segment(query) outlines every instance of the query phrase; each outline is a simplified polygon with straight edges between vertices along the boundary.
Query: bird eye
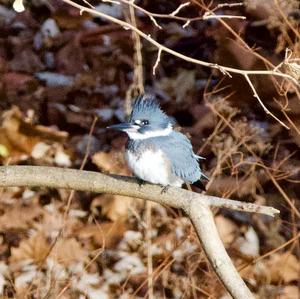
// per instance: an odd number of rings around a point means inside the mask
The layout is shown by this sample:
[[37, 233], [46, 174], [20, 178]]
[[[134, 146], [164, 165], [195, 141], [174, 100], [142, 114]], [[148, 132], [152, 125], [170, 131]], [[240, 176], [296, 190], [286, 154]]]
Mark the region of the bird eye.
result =
[[141, 123], [141, 125], [145, 126], [143, 125], [148, 125], [149, 123], [149, 121], [147, 120], [142, 120]]

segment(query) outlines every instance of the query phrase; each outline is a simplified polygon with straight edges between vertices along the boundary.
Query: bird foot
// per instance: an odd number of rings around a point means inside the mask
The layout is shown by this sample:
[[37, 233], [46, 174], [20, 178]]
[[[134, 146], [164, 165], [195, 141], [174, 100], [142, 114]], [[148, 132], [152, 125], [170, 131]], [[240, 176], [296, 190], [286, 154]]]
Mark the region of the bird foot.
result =
[[163, 186], [162, 191], [161, 189], [161, 194], [163, 194], [167, 192], [170, 187], [168, 184], [167, 186]]
[[139, 178], [137, 178], [137, 182], [139, 186], [140, 187], [141, 187], [145, 184], [147, 183], [143, 180]]

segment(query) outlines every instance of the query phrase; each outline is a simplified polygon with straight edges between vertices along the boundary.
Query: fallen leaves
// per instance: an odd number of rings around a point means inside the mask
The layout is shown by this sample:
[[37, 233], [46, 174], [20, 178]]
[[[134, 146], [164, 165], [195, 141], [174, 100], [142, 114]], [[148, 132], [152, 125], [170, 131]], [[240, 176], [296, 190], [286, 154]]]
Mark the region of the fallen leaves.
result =
[[19, 95], [25, 92], [33, 92], [37, 89], [38, 85], [38, 83], [34, 77], [30, 75], [22, 73], [14, 72], [8, 72], [4, 74], [3, 79], [3, 86], [4, 92], [8, 98], [18, 98]]
[[281, 299], [298, 299], [299, 297], [299, 288], [296, 286], [286, 286], [286, 288], [285, 286], [281, 292]]
[[[91, 206], [92, 210], [96, 211], [97, 206], [101, 208], [101, 214], [106, 216], [109, 220], [116, 221], [121, 219], [125, 220], [128, 216], [128, 210], [132, 202], [132, 198], [124, 196], [114, 195], [101, 195], [101, 196], [94, 198]], [[128, 171], [125, 166], [125, 162], [122, 153], [118, 152], [111, 152], [107, 153], [103, 152], [99, 152], [94, 154], [92, 158], [93, 163], [97, 165], [101, 170], [109, 173], [121, 175], [128, 175]]]
[[26, 120], [19, 109], [15, 105], [11, 110], [7, 111], [3, 114], [3, 119], [2, 126], [0, 129], [1, 142], [2, 146], [4, 146], [11, 156], [19, 156], [23, 154], [30, 155], [37, 144], [43, 140], [47, 140], [51, 142], [61, 142], [67, 139], [68, 134], [65, 132], [55, 130], [51, 128], [39, 125], [33, 125], [30, 121]]
[[4, 231], [9, 230], [24, 230], [30, 228], [35, 220], [39, 218], [43, 213], [42, 209], [37, 205], [33, 206], [27, 206], [19, 202], [15, 202], [11, 205], [7, 205], [1, 204], [1, 209], [6, 211], [0, 217], [0, 230]]
[[100, 169], [105, 172], [118, 174], [120, 175], [124, 175], [128, 174], [128, 172], [124, 166], [125, 166], [125, 161], [123, 155], [123, 153], [119, 151], [112, 151], [108, 152], [98, 152], [94, 154], [92, 158], [92, 162]]
[[100, 210], [102, 215], [113, 221], [122, 220], [126, 220], [126, 219], [128, 215], [128, 210], [132, 202], [132, 198], [124, 196], [112, 195], [106, 194], [108, 195], [104, 195], [97, 197], [94, 198], [91, 205], [91, 208], [95, 215], [99, 214], [98, 210]]
[[[27, 1], [26, 11], [20, 15], [13, 11], [9, 0], [0, 3], [1, 40], [0, 57], [0, 91], [3, 120], [0, 130], [0, 159], [3, 164], [32, 164], [79, 168], [84, 156], [88, 154], [86, 169], [125, 175], [130, 175], [123, 158], [125, 136], [103, 129], [110, 123], [124, 120], [124, 97], [133, 78], [134, 54], [130, 32], [86, 13], [80, 15], [79, 11], [59, 1]], [[275, 250], [289, 239], [299, 225], [262, 168], [267, 167], [298, 208], [299, 178], [299, 96], [289, 83], [278, 81], [278, 86], [271, 76], [253, 76], [252, 80], [267, 107], [279, 117], [285, 118], [281, 107], [296, 125], [289, 134], [273, 123], [256, 103], [252, 93], [245, 81], [239, 76], [228, 77], [163, 54], [155, 81], [151, 71], [158, 52], [142, 42], [145, 89], [156, 94], [164, 107], [191, 135], [195, 150], [207, 158], [201, 164], [206, 173], [213, 173], [209, 193], [279, 206], [283, 210], [282, 219], [274, 220], [248, 215], [217, 213], [216, 222], [220, 235], [234, 261], [238, 264], [247, 265], [271, 250]], [[0, 191], [0, 295], [4, 298], [54, 298], [63, 290], [62, 298], [89, 298], [94, 299], [141, 297], [147, 296], [147, 246], [145, 240], [147, 226], [143, 218], [144, 205], [125, 197], [77, 192], [73, 194], [69, 214], [65, 210], [71, 192], [64, 190], [14, 188]], [[280, 69], [299, 80], [298, 70], [299, 44], [290, 25], [299, 27], [299, 1], [253, 1], [244, 2], [244, 7], [219, 6], [217, 13], [247, 14], [247, 21], [230, 19], [225, 22], [236, 32], [235, 38], [223, 25], [221, 21], [195, 22], [183, 29], [180, 21], [160, 20], [163, 30], [152, 30], [147, 19], [137, 13], [138, 27], [171, 48], [195, 58], [247, 69], [265, 68], [265, 62], [260, 62], [259, 54], [274, 64], [285, 62]], [[178, 298], [220, 297], [223, 291], [208, 265], [189, 221], [181, 212], [159, 206], [153, 206], [151, 235], [152, 239], [151, 254], [154, 270], [153, 276], [155, 297]], [[258, 298], [298, 299], [299, 254], [296, 242], [247, 267], [242, 274]], [[149, 1], [142, 6], [149, 11], [168, 13], [176, 9], [176, 2]], [[122, 6], [101, 3], [97, 8], [117, 17], [122, 15]], [[193, 5], [181, 14], [196, 17], [205, 13]], [[88, 133], [95, 113], [100, 119], [91, 137]], [[292, 55], [283, 61], [286, 46]], [[280, 10], [286, 15], [286, 21], [281, 15]], [[259, 55], [253, 54], [251, 48], [256, 50]], [[216, 1], [209, 8], [215, 9]], [[246, 48], [240, 38], [250, 47]]]
[[288, 252], [282, 254], [276, 253], [271, 255], [270, 259], [265, 263], [265, 268], [267, 280], [273, 283], [289, 283], [298, 281], [299, 277], [300, 265], [299, 261], [296, 256]]
[[49, 257], [53, 259], [62, 265], [67, 266], [74, 264], [86, 262], [88, 261], [87, 256], [88, 258], [88, 253], [82, 246], [75, 238], [62, 239], [60, 238], [55, 244], [53, 248], [53, 249], [49, 255]]
[[231, 244], [234, 240], [236, 237], [238, 229], [238, 226], [232, 221], [227, 218], [226, 218], [221, 215], [219, 215], [215, 217], [215, 222], [219, 233], [223, 243], [227, 246]]
[[103, 222], [95, 224], [87, 225], [77, 230], [76, 232], [82, 240], [91, 240], [95, 247], [106, 249], [112, 249], [119, 243], [123, 236], [126, 230], [126, 227], [123, 221], [117, 221], [113, 222]]
[[49, 252], [50, 247], [44, 235], [38, 233], [27, 240], [22, 240], [19, 246], [20, 247], [14, 248], [14, 246], [11, 250], [11, 253], [10, 262], [14, 263], [19, 262], [23, 262], [28, 260], [32, 261], [36, 264], [38, 264], [44, 260]]

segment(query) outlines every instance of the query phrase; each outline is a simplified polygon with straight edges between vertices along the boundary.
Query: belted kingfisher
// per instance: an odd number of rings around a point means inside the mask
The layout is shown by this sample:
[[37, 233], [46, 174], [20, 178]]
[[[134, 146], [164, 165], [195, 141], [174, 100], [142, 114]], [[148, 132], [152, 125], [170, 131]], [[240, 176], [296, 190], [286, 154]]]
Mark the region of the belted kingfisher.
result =
[[200, 180], [202, 177], [207, 178], [202, 172], [197, 160], [204, 159], [194, 153], [192, 147], [190, 140], [183, 134], [172, 129], [175, 123], [174, 119], [166, 115], [161, 109], [155, 97], [148, 95], [139, 95], [136, 99], [133, 105], [131, 114], [128, 123], [123, 123], [110, 126], [107, 128], [123, 131], [127, 133], [129, 138], [126, 144], [125, 158], [129, 167], [135, 176], [144, 181], [165, 186], [172, 186], [181, 187], [183, 183], [193, 184]]

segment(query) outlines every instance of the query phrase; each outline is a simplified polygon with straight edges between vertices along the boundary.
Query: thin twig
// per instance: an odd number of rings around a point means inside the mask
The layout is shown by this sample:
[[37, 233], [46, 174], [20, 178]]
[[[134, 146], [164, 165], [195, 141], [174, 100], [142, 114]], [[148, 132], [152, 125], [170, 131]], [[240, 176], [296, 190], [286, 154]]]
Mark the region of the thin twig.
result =
[[299, 30], [296, 29], [290, 22], [285, 14], [282, 10], [282, 8], [281, 8], [279, 3], [278, 0], [274, 0], [275, 4], [275, 6], [277, 10], [290, 29], [292, 30], [297, 37], [299, 39], [300, 39], [300, 35]]
[[162, 29], [162, 28], [157, 22], [155, 18], [151, 15], [149, 15], [149, 17], [154, 24], [154, 25], [160, 29]]
[[253, 265], [271, 255], [275, 253], [284, 248], [290, 244], [294, 242], [298, 239], [300, 238], [300, 231], [296, 236], [292, 237], [292, 238], [276, 248], [268, 252], [257, 258], [252, 261], [251, 262], [239, 267], [239, 271], [241, 271], [251, 265]]
[[[88, 141], [87, 143], [84, 157], [82, 161], [79, 169], [82, 170], [83, 170], [87, 162], [90, 152], [90, 150], [92, 138], [91, 138], [97, 122], [99, 117], [95, 116], [92, 123], [88, 136]], [[74, 190], [72, 190], [69, 195], [64, 215], [64, 223], [66, 222], [74, 195]], [[63, 225], [64, 227], [64, 224]]]
[[92, 5], [86, 0], [81, 0], [86, 4], [91, 8], [94, 9], [96, 8]]
[[245, 4], [242, 2], [238, 2], [236, 3], [228, 3], [218, 4], [216, 7], [216, 9], [218, 9], [226, 7], [231, 7], [242, 6]]
[[190, 5], [190, 2], [185, 2], [187, 3], [184, 3], [178, 6], [178, 8], [171, 13], [170, 12], [170, 16], [175, 16], [179, 13], [182, 8]]
[[[71, 0], [61, 0], [64, 2], [69, 4], [78, 9], [103, 18], [114, 23], [118, 24], [127, 30], [131, 30], [158, 48], [158, 50], [164, 51], [172, 55], [182, 59], [189, 62], [219, 70], [225, 75], [227, 75], [231, 77], [231, 73], [239, 74], [244, 76], [254, 93], [254, 96], [258, 99], [264, 110], [280, 123], [280, 124], [286, 128], [289, 128], [268, 110], [260, 99], [256, 91], [254, 92], [253, 88], [254, 88], [249, 78], [250, 75], [266, 75], [275, 76], [287, 79], [294, 83], [294, 85], [299, 87], [300, 85], [296, 78], [288, 74], [282, 72], [278, 70], [242, 70], [234, 68], [211, 63], [196, 59], [190, 57], [175, 51], [161, 44], [152, 38], [150, 34], [146, 34], [135, 26], [129, 23], [106, 14], [101, 12], [78, 4]], [[128, 2], [128, 4], [132, 4], [133, 7], [137, 7], [133, 2], [125, 0], [120, 0], [123, 2]], [[170, 16], [174, 18], [178, 16], [176, 16]], [[151, 15], [154, 16], [154, 14]]]
[[255, 88], [254, 87], [252, 82], [247, 74], [244, 74], [244, 76], [249, 85], [253, 92], [253, 96], [257, 99], [259, 103], [262, 107], [264, 109], [265, 113], [271, 116], [284, 127], [289, 130], [290, 128], [284, 123], [279, 119], [272, 113], [270, 112], [264, 104], [262, 100], [260, 98]]
[[[183, 25], [183, 28], [187, 27], [186, 23], [190, 24], [192, 22], [204, 20], [206, 19], [203, 16], [190, 18], [186, 17], [182, 17], [177, 15], [182, 8], [190, 4], [190, 2], [185, 3], [179, 6], [174, 12], [167, 14], [153, 13], [137, 5], [132, 1], [128, 0], [119, 0], [121, 1], [117, 4], [121, 4], [121, 2], [125, 4], [133, 7], [137, 10], [141, 12], [150, 18], [154, 25], [160, 29], [162, 29], [162, 27], [157, 23], [156, 18], [161, 19], [171, 19], [179, 21], [184, 21], [186, 25]], [[247, 18], [243, 16], [225, 15], [220, 15], [212, 14], [210, 18], [214, 18], [218, 19], [219, 18], [234, 19], [236, 18], [241, 19], [245, 19]], [[216, 7], [217, 10], [220, 7]]]
[[159, 49], [158, 52], [157, 58], [155, 64], [154, 64], [152, 72], [154, 76], [156, 73], [156, 68], [158, 67], [161, 57], [162, 49]]
[[279, 71], [265, 70], [242, 70], [234, 68], [211, 63], [196, 59], [190, 57], [175, 51], [161, 44], [152, 38], [151, 35], [145, 33], [139, 29], [132, 25], [124, 21], [118, 19], [106, 14], [83, 6], [76, 3], [71, 0], [61, 0], [64, 2], [72, 6], [85, 11], [89, 13], [103, 18], [119, 25], [127, 29], [133, 30], [145, 39], [158, 48], [166, 52], [184, 60], [193, 63], [207, 67], [213, 68], [222, 71], [230, 73], [234, 73], [239, 74], [244, 76], [245, 74], [250, 75], [271, 75], [280, 77], [288, 79], [292, 81], [295, 85], [300, 86], [300, 83], [296, 79], [289, 75]]
[[207, 12], [203, 15], [202, 19], [204, 20], [213, 19], [240, 19], [244, 20], [247, 18], [244, 16], [228, 15], [220, 15], [212, 14], [208, 12]]
[[[133, 30], [131, 34], [134, 46], [134, 54], [133, 59], [134, 65], [133, 74], [133, 78], [132, 82], [128, 88], [126, 93], [125, 102], [125, 112], [128, 116], [131, 111], [131, 100], [140, 93], [144, 93], [144, 84], [143, 65], [142, 48], [142, 44], [139, 35], [135, 32]], [[133, 7], [129, 5], [129, 16], [125, 15], [127, 22], [136, 27], [137, 27], [135, 12]]]
[[[154, 299], [153, 282], [153, 271], [152, 248], [152, 239], [151, 235], [152, 229], [152, 206], [150, 201], [146, 201], [146, 216], [145, 214], [146, 221], [146, 233], [147, 255], [147, 271], [148, 275], [147, 279], [148, 287], [148, 299]], [[133, 89], [138, 89], [139, 94], [144, 92], [144, 85], [143, 66], [142, 47], [140, 37], [136, 32], [132, 31], [132, 36], [134, 43], [135, 47], [134, 60], [134, 76], [133, 81], [129, 89], [127, 94], [129, 95]], [[135, 12], [133, 6], [129, 6], [130, 18], [130, 22], [133, 26], [137, 27]], [[128, 98], [128, 102], [132, 98], [131, 94]]]
[[148, 297], [149, 299], [153, 299], [154, 298], [153, 287], [153, 270], [152, 249], [152, 204], [149, 200], [146, 203], [146, 225], [147, 223], [146, 232], [147, 252], [147, 257], [148, 287]]

